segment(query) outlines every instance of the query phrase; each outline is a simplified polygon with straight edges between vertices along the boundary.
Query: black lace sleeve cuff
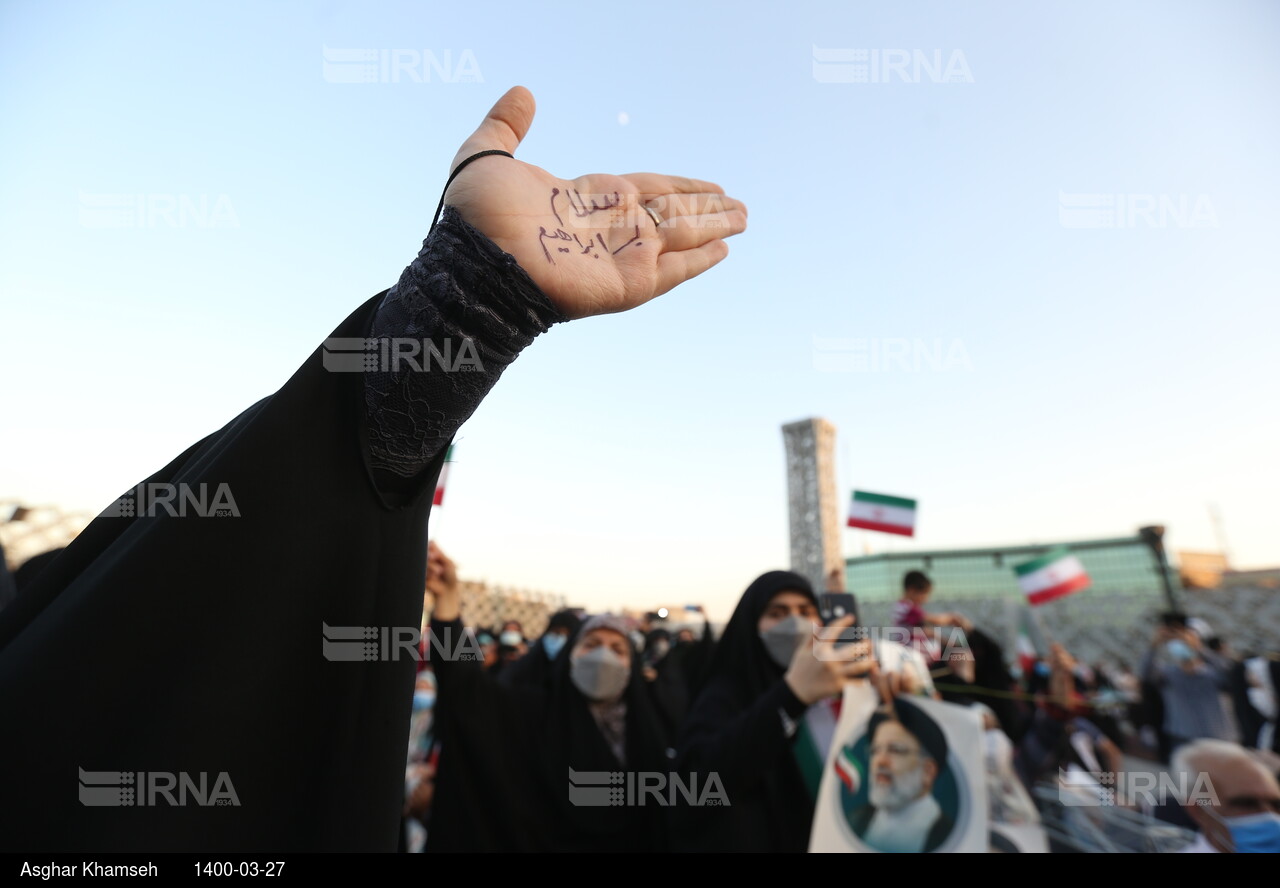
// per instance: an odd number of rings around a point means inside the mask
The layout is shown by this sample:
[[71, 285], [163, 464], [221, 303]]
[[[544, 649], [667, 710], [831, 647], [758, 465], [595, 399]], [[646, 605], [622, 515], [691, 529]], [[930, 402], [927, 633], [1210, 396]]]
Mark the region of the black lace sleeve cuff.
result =
[[448, 206], [418, 256], [386, 294], [375, 315], [370, 336], [378, 342], [378, 369], [365, 372], [365, 402], [368, 418], [371, 465], [380, 489], [406, 492], [426, 466], [445, 447], [520, 351], [554, 324], [568, 319], [550, 302], [513, 258], [463, 219], [454, 208]]

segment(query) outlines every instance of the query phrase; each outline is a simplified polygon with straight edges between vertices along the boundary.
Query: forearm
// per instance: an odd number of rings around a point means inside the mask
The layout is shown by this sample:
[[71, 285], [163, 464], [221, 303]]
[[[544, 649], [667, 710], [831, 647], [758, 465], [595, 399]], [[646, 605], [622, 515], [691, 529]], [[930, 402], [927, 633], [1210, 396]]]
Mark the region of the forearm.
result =
[[1072, 674], [1059, 669], [1054, 669], [1050, 676], [1049, 687], [1049, 696], [1050, 702], [1072, 713], [1074, 709], [1075, 699], [1075, 689]]
[[371, 464], [380, 487], [393, 488], [411, 484], [449, 442], [521, 350], [555, 323], [566, 320], [515, 261], [448, 207], [439, 224], [424, 243], [422, 251], [385, 296], [374, 317], [366, 349], [365, 394]]
[[442, 623], [451, 623], [460, 619], [461, 606], [460, 595], [453, 594], [434, 596], [431, 612], [431, 621]]

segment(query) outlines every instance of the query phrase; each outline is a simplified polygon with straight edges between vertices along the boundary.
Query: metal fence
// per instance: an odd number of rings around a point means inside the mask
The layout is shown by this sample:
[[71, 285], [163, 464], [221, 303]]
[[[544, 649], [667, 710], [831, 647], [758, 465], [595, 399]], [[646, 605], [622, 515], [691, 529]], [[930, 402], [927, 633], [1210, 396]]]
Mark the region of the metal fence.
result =
[[[1142, 656], [1150, 644], [1160, 613], [1167, 609], [1162, 598], [1146, 594], [1103, 597], [1068, 596], [1035, 609], [1036, 618], [1049, 640], [1061, 642], [1077, 659], [1092, 664], [1102, 661], [1121, 663], [1136, 671]], [[1280, 590], [1256, 587], [1238, 587], [1219, 590], [1189, 590], [1181, 594], [1187, 614], [1204, 619], [1238, 656], [1280, 650]], [[1024, 603], [1005, 596], [930, 599], [927, 610], [938, 612], [959, 611], [1005, 646], [1007, 656], [1011, 657]], [[864, 625], [889, 626], [891, 601], [859, 602]]]

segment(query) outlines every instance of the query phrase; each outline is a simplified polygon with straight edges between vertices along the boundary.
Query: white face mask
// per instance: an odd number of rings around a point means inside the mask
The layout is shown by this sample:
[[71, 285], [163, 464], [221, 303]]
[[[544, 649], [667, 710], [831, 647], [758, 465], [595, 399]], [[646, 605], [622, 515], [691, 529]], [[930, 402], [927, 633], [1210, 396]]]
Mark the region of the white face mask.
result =
[[795, 614], [780, 621], [759, 635], [771, 659], [781, 668], [788, 668], [796, 651], [813, 632], [815, 624], [809, 619]]
[[570, 666], [570, 679], [580, 692], [589, 699], [596, 702], [612, 701], [621, 696], [630, 679], [630, 665], [609, 648], [601, 646], [589, 652], [573, 657]]

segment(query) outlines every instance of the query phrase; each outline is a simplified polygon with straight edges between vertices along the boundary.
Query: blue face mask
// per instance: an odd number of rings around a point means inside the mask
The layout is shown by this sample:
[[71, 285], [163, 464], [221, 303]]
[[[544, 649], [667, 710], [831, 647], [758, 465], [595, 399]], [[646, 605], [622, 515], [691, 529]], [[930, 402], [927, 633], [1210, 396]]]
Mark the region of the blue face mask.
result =
[[547, 634], [543, 636], [542, 643], [545, 653], [549, 659], [554, 659], [566, 644], [567, 638], [563, 635], [557, 633], [553, 634]]
[[414, 711], [418, 711], [430, 709], [434, 706], [436, 695], [434, 691], [428, 690], [416, 690], [414, 694], [413, 703], [413, 707]]
[[1230, 818], [1223, 818], [1231, 834], [1236, 853], [1280, 853], [1280, 814], [1269, 812], [1256, 814]]
[[1185, 662], [1194, 658], [1195, 654], [1192, 648], [1185, 642], [1179, 639], [1174, 639], [1167, 642], [1165, 647], [1166, 651], [1171, 658], [1180, 663]]

